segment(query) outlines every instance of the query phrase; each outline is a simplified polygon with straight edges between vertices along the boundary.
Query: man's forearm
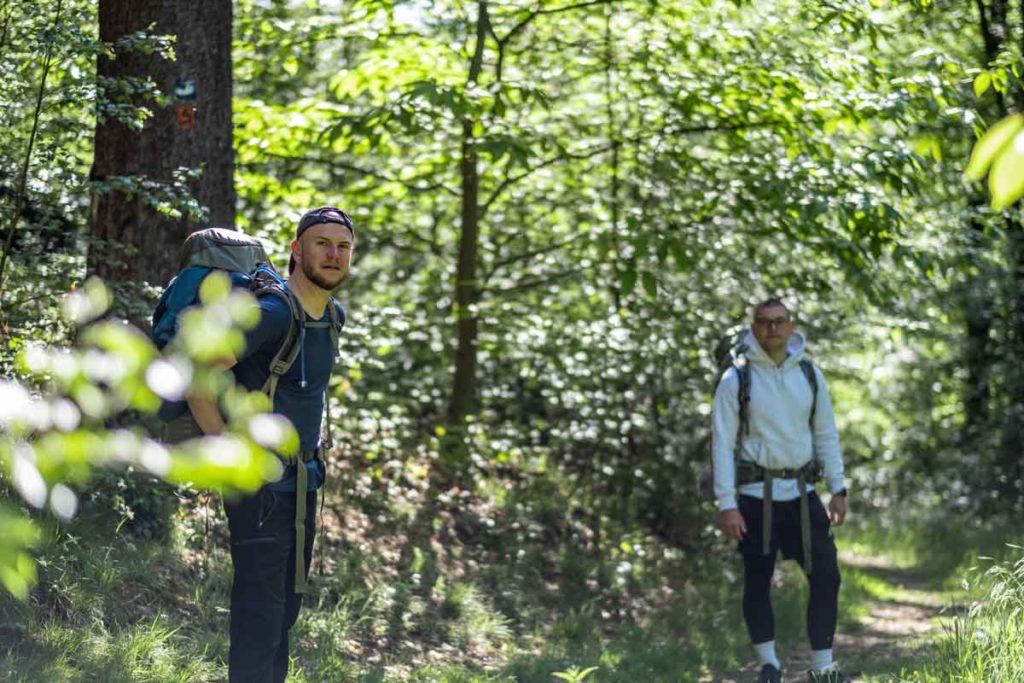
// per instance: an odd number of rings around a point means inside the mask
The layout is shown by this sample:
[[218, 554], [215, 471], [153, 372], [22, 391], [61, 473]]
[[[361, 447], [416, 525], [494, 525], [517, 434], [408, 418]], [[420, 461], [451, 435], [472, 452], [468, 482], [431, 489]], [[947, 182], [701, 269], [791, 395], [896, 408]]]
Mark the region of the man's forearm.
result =
[[222, 434], [225, 428], [225, 424], [218, 408], [215, 403], [206, 398], [195, 396], [188, 396], [187, 402], [194, 418], [204, 435], [217, 435]]

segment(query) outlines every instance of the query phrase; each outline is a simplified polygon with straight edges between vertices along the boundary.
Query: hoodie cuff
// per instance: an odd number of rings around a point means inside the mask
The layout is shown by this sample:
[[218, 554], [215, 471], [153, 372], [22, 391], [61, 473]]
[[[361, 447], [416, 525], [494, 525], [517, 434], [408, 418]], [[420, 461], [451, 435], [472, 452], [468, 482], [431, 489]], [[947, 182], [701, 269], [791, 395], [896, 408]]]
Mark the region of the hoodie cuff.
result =
[[735, 496], [726, 496], [718, 499], [718, 505], [719, 511], [723, 511], [733, 509], [737, 509], [738, 506], [736, 500]]

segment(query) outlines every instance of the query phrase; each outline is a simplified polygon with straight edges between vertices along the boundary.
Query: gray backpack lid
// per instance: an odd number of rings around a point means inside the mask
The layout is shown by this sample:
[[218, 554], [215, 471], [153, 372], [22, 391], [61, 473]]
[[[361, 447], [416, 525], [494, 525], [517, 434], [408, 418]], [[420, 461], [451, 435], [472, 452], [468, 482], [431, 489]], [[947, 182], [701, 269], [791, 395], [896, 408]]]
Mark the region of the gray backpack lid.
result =
[[207, 267], [249, 273], [261, 262], [270, 263], [263, 245], [258, 240], [246, 234], [227, 228], [209, 228], [192, 233], [183, 243], [180, 268], [195, 267]]

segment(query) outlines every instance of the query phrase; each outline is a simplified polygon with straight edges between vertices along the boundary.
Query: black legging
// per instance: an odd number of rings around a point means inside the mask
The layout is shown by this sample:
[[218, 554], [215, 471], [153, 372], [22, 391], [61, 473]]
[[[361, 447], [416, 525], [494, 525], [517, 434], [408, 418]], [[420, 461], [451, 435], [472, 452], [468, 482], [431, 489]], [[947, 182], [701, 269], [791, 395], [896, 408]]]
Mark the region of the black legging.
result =
[[[807, 608], [807, 632], [812, 650], [832, 649], [837, 620], [840, 578], [834, 545], [830, 550], [822, 553], [813, 553], [813, 571], [808, 577], [810, 592]], [[755, 644], [774, 640], [774, 618], [770, 595], [771, 582], [774, 571], [776, 554], [743, 553], [745, 578], [743, 600], [743, 611], [751, 641]]]

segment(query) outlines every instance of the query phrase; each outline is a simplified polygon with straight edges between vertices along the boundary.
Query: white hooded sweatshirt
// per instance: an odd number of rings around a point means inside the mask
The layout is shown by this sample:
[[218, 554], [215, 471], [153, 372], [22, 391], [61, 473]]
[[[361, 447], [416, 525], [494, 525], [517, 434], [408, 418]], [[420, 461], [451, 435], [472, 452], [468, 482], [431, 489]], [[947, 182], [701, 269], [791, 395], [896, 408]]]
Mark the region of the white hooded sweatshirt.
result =
[[[815, 365], [818, 389], [813, 432], [809, 423], [813, 391], [799, 364], [804, 355], [805, 337], [795, 331], [788, 340], [788, 357], [777, 366], [759, 345], [752, 332], [748, 330], [743, 342], [749, 347], [746, 356], [751, 369], [749, 417], [749, 434], [743, 438], [741, 459], [750, 460], [768, 469], [799, 468], [815, 457], [821, 462], [828, 491], [835, 493], [844, 487], [844, 471], [834, 413], [824, 377]], [[713, 406], [713, 430], [712, 434], [715, 494], [720, 510], [737, 508], [735, 477], [734, 451], [739, 423], [739, 379], [735, 368], [730, 368], [723, 376], [716, 390]], [[778, 501], [794, 500], [800, 496], [796, 479], [780, 480], [773, 481], [773, 500]], [[740, 486], [740, 494], [763, 498], [764, 483], [759, 482]]]

